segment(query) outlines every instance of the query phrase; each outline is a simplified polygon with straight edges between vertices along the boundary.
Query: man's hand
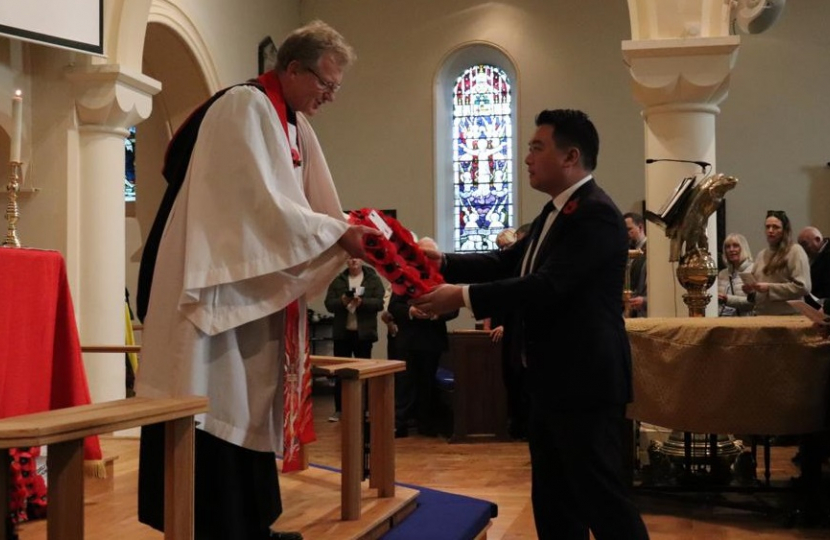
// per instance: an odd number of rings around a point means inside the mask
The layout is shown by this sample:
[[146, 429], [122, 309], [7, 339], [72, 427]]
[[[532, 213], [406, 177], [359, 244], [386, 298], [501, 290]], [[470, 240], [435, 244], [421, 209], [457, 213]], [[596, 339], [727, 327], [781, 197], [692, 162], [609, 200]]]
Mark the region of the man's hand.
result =
[[493, 343], [499, 343], [503, 336], [504, 331], [504, 327], [501, 325], [494, 328], [490, 331], [490, 337]]
[[421, 310], [431, 315], [438, 315], [452, 312], [465, 306], [461, 286], [455, 285], [442, 284], [431, 291], [411, 301], [411, 304]]
[[641, 309], [644, 303], [644, 301], [643, 297], [635, 297], [631, 298], [629, 304], [632, 309]]
[[382, 234], [379, 230], [363, 225], [351, 225], [340, 238], [337, 243], [342, 248], [352, 257], [366, 260], [366, 255], [363, 241], [363, 237], [367, 235], [374, 236], [381, 236]]

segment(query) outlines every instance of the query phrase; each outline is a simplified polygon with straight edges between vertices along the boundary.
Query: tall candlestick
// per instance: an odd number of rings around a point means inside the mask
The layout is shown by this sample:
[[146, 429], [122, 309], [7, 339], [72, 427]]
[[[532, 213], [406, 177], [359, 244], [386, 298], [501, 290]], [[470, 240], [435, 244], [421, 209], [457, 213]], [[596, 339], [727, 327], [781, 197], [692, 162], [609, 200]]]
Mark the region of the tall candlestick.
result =
[[12, 128], [11, 139], [10, 162], [20, 163], [21, 159], [22, 127], [22, 92], [18, 89], [12, 99]]

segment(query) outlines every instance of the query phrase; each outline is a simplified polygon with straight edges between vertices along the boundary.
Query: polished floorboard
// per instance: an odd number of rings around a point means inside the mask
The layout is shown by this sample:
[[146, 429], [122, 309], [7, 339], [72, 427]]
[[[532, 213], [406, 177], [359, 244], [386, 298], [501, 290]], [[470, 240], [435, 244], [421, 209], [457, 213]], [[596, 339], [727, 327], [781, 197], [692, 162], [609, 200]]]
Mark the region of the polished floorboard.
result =
[[[530, 501], [530, 461], [527, 445], [523, 442], [471, 444], [449, 444], [443, 438], [429, 438], [412, 434], [407, 438], [396, 440], [396, 472], [398, 481], [488, 500], [497, 503], [499, 515], [494, 521], [486, 537], [491, 540], [506, 539], [516, 540], [536, 538]], [[637, 495], [636, 499], [653, 540], [808, 539], [830, 539], [830, 529], [791, 528], [782, 514], [770, 515], [726, 508], [699, 501], [678, 501], [668, 496], [647, 496]], [[116, 454], [114, 488], [110, 492], [88, 497], [85, 504], [86, 540], [158, 540], [164, 536], [136, 521], [136, 499], [138, 456], [138, 441], [133, 438], [104, 437], [102, 441], [105, 454]], [[333, 408], [331, 396], [315, 396], [315, 423], [318, 441], [310, 447], [310, 462], [339, 468], [340, 423], [326, 422]], [[772, 447], [772, 479], [783, 482], [798, 473], [791, 461], [795, 447]], [[21, 540], [40, 540], [46, 538], [43, 521], [24, 525], [20, 533]]]

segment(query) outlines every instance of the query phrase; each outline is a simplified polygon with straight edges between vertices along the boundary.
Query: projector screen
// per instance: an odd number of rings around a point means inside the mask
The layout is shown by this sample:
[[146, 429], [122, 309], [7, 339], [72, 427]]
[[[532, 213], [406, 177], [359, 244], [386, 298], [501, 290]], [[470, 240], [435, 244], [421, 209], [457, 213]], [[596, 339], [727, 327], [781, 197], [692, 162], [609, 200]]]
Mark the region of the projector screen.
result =
[[103, 54], [103, 0], [0, 0], [0, 33], [11, 37], [94, 54]]

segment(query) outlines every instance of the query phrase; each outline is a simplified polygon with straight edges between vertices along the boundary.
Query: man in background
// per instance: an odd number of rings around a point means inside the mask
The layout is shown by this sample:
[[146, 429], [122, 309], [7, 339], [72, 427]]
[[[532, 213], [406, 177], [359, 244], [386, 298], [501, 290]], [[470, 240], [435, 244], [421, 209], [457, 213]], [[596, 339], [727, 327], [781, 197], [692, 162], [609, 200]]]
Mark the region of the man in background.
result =
[[[378, 314], [384, 307], [384, 286], [376, 271], [356, 258], [348, 258], [347, 268], [336, 277], [329, 286], [325, 300], [325, 308], [334, 315], [332, 324], [333, 354], [338, 357], [371, 359], [373, 345], [378, 339]], [[332, 422], [339, 422], [342, 409], [341, 393], [342, 385], [339, 378], [335, 378], [334, 394], [335, 410], [328, 420]]]
[[826, 299], [830, 296], [830, 247], [830, 239], [824, 237], [819, 229], [809, 225], [800, 231], [797, 241], [806, 252], [810, 261], [811, 287], [811, 295], [821, 303], [827, 305]]
[[630, 212], [623, 215], [629, 240], [629, 249], [634, 250], [639, 249], [643, 254], [631, 261], [630, 274], [631, 297], [629, 302], [630, 310], [629, 317], [647, 317], [647, 279], [646, 248], [645, 221], [640, 214]]

